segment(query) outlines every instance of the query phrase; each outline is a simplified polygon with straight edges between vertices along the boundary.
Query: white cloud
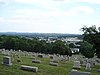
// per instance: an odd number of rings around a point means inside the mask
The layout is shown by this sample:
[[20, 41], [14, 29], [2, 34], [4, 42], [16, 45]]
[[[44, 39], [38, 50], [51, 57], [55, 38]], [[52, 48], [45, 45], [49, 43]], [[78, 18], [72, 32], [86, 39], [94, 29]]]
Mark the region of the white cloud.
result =
[[14, 0], [17, 2], [27, 4], [33, 4], [38, 3], [39, 4], [46, 5], [54, 3], [56, 4], [57, 3], [65, 2], [63, 3], [68, 3], [72, 0], [41, 0], [43, 1], [39, 0]]
[[12, 0], [0, 0], [0, 4], [9, 4], [7, 3], [14, 1]]
[[59, 10], [49, 11], [44, 11], [33, 9], [23, 9], [17, 10], [15, 11], [15, 15], [13, 15], [9, 21], [9, 23], [17, 24], [18, 26], [18, 24], [27, 25], [27, 24], [30, 25], [36, 25], [40, 26], [45, 25], [44, 28], [45, 26], [58, 25], [62, 25], [63, 23], [63, 25], [67, 24], [66, 21], [67, 17], [72, 16], [72, 17], [75, 16], [79, 15], [81, 11], [82, 13], [83, 11], [83, 15], [84, 13], [87, 14], [91, 14], [95, 12], [92, 8], [85, 6], [81, 6], [79, 7], [75, 7], [67, 11], [63, 11], [58, 9]]
[[76, 0], [80, 2], [85, 2], [95, 4], [100, 4], [100, 0]]
[[29, 4], [33, 4], [46, 9], [53, 10], [57, 10], [59, 5], [61, 5], [61, 3], [70, 3], [70, 0], [41, 0], [43, 1], [39, 0], [16, 0], [16, 2], [20, 3]]
[[0, 18], [0, 20], [1, 22], [2, 18]]
[[4, 19], [0, 17], [0, 23], [2, 23], [6, 21]]
[[[80, 2], [84, 2], [96, 4], [100, 4], [100, 0], [41, 0], [43, 1], [39, 0], [14, 0], [17, 2], [27, 4], [37, 4], [47, 6], [51, 5], [51, 6], [55, 4], [56, 5], [63, 3], [67, 3]], [[2, 1], [3, 1], [4, 0], [2, 0]]]
[[83, 13], [87, 14], [91, 14], [95, 13], [95, 10], [90, 7], [86, 6], [77, 6], [79, 7], [75, 7], [66, 11], [58, 9], [56, 10], [50, 11], [52, 10], [46, 11], [35, 9], [26, 9], [16, 10], [15, 12], [15, 16], [16, 14], [18, 15], [13, 17], [25, 17], [23, 16], [32, 18], [33, 16], [33, 18], [36, 17], [40, 17], [38, 18], [42, 17], [46, 18], [45, 17], [47, 18], [48, 17], [54, 17], [67, 16], [75, 16], [80, 14], [81, 13], [85, 14]]
[[91, 14], [95, 12], [95, 10], [87, 6], [78, 6], [80, 7], [75, 7], [71, 9], [66, 13], [71, 16], [79, 15], [80, 13]]
[[[70, 20], [67, 18], [71, 16], [73, 17], [76, 16], [80, 14], [80, 12], [84, 12], [81, 14], [91, 14], [95, 12], [92, 8], [85, 6], [78, 6], [80, 7], [75, 7], [67, 11], [63, 11], [59, 9], [58, 10], [48, 11], [43, 11], [36, 9], [38, 10], [34, 9], [24, 9], [16, 10], [14, 14], [9, 21], [9, 24], [16, 25], [14, 26], [19, 26], [19, 28], [21, 28], [19, 31], [24, 31], [25, 28], [25, 31], [33, 32], [31, 31], [38, 32], [51, 32], [51, 33], [55, 32], [58, 33], [56, 32], [61, 33], [66, 32], [67, 34], [67, 30], [69, 34], [70, 31], [73, 33], [74, 33], [74, 31], [78, 33], [79, 29], [78, 31], [78, 28], [81, 27], [79, 23], [79, 26], [74, 27], [74, 25], [78, 25], [74, 22], [76, 21]], [[73, 30], [72, 30], [69, 29], [73, 28]], [[24, 28], [23, 30], [22, 28], [23, 26]], [[67, 28], [68, 25], [68, 29]]]

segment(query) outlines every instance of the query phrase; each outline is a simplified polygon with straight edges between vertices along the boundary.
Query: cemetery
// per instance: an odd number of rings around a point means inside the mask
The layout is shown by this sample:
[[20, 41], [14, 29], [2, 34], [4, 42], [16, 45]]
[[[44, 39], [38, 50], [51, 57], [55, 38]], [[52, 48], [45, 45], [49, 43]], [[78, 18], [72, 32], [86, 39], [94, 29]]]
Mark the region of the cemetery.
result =
[[[100, 75], [100, 62], [98, 62], [100, 59], [95, 58], [89, 59], [82, 57], [82, 55], [75, 55], [71, 56], [69, 60], [65, 60], [69, 58], [69, 57], [63, 55], [59, 55], [59, 56], [55, 54], [53, 56], [53, 54], [51, 55], [47, 54], [27, 52], [28, 51], [24, 52], [20, 50], [20, 51], [9, 50], [1, 49], [0, 50], [0, 69], [1, 67], [0, 71], [0, 75], [8, 75], [6, 74], [11, 75]], [[97, 63], [95, 64], [93, 66], [93, 63]], [[80, 60], [82, 61], [84, 62], [80, 62]], [[20, 61], [20, 62], [18, 61], [19, 59]], [[52, 55], [52, 59], [51, 57]], [[67, 63], [64, 63], [65, 62]]]

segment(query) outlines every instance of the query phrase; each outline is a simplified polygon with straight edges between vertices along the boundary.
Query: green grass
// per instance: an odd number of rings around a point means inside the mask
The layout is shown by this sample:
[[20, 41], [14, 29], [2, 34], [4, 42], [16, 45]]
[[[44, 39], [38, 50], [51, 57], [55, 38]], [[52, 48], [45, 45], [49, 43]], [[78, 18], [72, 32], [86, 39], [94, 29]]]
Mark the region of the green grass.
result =
[[[15, 60], [18, 58], [14, 57], [14, 61], [12, 61], [13, 65], [11, 66], [7, 66], [2, 64], [3, 56], [4, 55], [0, 54], [0, 75], [70, 75], [70, 71], [72, 70], [73, 63], [74, 62], [70, 61], [65, 64], [64, 64], [60, 62], [59, 61], [59, 66], [57, 67], [49, 65], [49, 63], [50, 59], [48, 58], [37, 58], [42, 61], [41, 62], [40, 64], [38, 63], [32, 63], [32, 58], [29, 56], [26, 57], [22, 56], [21, 57], [21, 62], [19, 63]], [[28, 71], [25, 71], [20, 69], [20, 65], [24, 65], [35, 66], [39, 68], [39, 71], [36, 73]], [[91, 72], [92, 75], [100, 75], [100, 72], [97, 72], [97, 71], [100, 67], [100, 66], [95, 65], [97, 66], [93, 67], [91, 71], [88, 72]], [[86, 71], [85, 68], [86, 67], [83, 67], [79, 70], [82, 71]]]

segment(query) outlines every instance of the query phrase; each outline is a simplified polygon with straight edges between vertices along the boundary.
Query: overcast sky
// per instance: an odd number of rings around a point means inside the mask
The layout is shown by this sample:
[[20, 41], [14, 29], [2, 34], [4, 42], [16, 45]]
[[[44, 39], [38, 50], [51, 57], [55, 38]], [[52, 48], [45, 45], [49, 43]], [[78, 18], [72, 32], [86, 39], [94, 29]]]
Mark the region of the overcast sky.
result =
[[100, 0], [0, 0], [0, 32], [33, 32], [50, 33], [65, 33], [80, 34], [83, 33], [79, 30], [84, 26], [82, 25], [86, 25], [88, 27], [94, 25], [96, 25], [98, 28], [100, 25]]

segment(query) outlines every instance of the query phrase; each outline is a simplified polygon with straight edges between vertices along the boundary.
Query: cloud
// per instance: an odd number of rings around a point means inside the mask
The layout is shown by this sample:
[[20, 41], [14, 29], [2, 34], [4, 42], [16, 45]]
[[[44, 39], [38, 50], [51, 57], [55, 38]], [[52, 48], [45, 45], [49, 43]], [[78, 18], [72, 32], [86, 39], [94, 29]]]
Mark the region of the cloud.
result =
[[0, 0], [0, 4], [7, 4], [11, 2], [13, 2], [13, 0]]
[[[91, 14], [95, 12], [93, 9], [87, 6], [78, 6], [80, 7], [75, 7], [67, 11], [63, 11], [59, 9], [58, 10], [48, 11], [41, 10], [35, 9], [24, 9], [16, 10], [14, 14], [11, 18], [8, 23], [13, 25], [17, 25], [21, 26], [20, 25], [30, 29], [31, 31], [33, 27], [35, 29], [33, 30], [39, 31], [39, 29], [37, 28], [41, 27], [42, 29], [49, 30], [48, 32], [49, 32], [51, 31], [47, 28], [50, 27], [54, 32], [57, 27], [58, 29], [57, 31], [59, 31], [59, 27], [60, 28], [64, 28], [63, 27], [67, 25], [72, 25], [73, 27], [73, 24], [71, 24], [71, 21], [67, 19], [67, 18], [71, 16], [72, 17], [79, 15], [80, 15], [81, 12], [84, 12], [81, 14]], [[67, 29], [64, 29], [64, 30], [62, 29], [62, 31], [62, 32]], [[28, 26], [30, 27], [27, 27]]]
[[78, 0], [76, 1], [83, 2], [95, 4], [100, 4], [100, 0]]
[[68, 3], [72, 0], [41, 0], [43, 1], [39, 0], [14, 0], [17, 2], [27, 4], [32, 4], [37, 3], [45, 5], [53, 3], [58, 3], [63, 2]]
[[37, 4], [47, 6], [56, 4], [54, 5], [58, 4], [65, 3], [68, 3], [79, 2], [83, 2], [95, 4], [100, 4], [100, 0], [41, 0], [43, 1], [39, 0], [14, 0], [17, 2], [27, 4]]
[[54, 10], [58, 9], [58, 6], [62, 4], [60, 3], [70, 3], [70, 0], [41, 0], [43, 1], [39, 0], [16, 0], [17, 3], [30, 4], [32, 4], [33, 6], [33, 4], [37, 6], [45, 9]]
[[81, 14], [93, 14], [95, 11], [91, 8], [87, 6], [78, 6], [80, 7], [75, 7], [67, 11], [63, 11], [59, 9], [58, 10], [48, 11], [41, 10], [35, 9], [24, 9], [16, 10], [14, 14], [9, 21], [9, 23], [13, 24], [14, 25], [36, 25], [40, 26], [41, 25], [42, 27], [42, 24], [45, 28], [45, 26], [54, 25], [60, 25], [64, 24], [65, 26], [64, 22], [65, 24], [66, 22], [67, 17], [71, 17], [69, 16], [73, 17]]
[[1, 22], [2, 18], [0, 18], [0, 20]]
[[0, 23], [2, 23], [6, 21], [4, 19], [0, 17]]
[[86, 6], [77, 6], [79, 7], [75, 7], [71, 9], [66, 13], [71, 16], [79, 15], [80, 13], [91, 14], [92, 14], [96, 11], [90, 7]]
[[[76, 15], [79, 15], [80, 13], [83, 13], [83, 14], [85, 13], [85, 14], [92, 14], [95, 13], [95, 10], [90, 7], [87, 6], [78, 6], [78, 7], [74, 7], [74, 8], [69, 9], [70, 10], [64, 11], [65, 10], [57, 9], [57, 10], [53, 10], [52, 12], [51, 10], [45, 11], [45, 10], [38, 10], [38, 9], [20, 9], [20, 10], [17, 10], [15, 11], [15, 14], [17, 14], [17, 16], [14, 17], [19, 17], [19, 16], [27, 16], [27, 17], [59, 17], [59, 16], [76, 16]], [[18, 15], [20, 15], [18, 16]]]

